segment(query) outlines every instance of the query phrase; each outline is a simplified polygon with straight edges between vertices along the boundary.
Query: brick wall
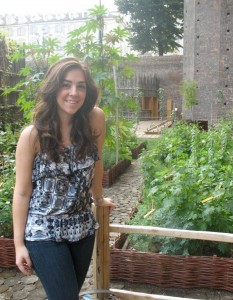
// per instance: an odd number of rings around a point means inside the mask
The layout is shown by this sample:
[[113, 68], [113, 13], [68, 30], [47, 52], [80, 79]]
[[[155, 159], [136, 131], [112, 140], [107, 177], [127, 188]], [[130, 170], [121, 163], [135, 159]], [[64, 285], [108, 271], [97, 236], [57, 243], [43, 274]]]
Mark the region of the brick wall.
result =
[[[233, 0], [185, 0], [184, 11], [184, 48], [183, 71], [183, 80], [195, 79], [197, 83], [199, 104], [194, 106], [193, 111], [193, 116], [195, 120], [206, 120], [211, 123], [223, 116], [226, 116], [233, 108], [233, 16]], [[191, 110], [185, 110], [183, 107], [183, 117], [189, 119], [192, 117]]]

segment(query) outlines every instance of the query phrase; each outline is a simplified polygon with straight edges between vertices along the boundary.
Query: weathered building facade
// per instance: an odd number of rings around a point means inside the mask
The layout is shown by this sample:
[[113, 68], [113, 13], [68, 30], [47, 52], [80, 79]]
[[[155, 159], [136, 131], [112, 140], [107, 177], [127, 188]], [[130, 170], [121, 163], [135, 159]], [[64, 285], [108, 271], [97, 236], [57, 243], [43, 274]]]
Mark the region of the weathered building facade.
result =
[[182, 98], [179, 89], [179, 85], [182, 79], [183, 61], [183, 55], [173, 55], [169, 56], [141, 56], [138, 61], [131, 63], [135, 73], [133, 79], [129, 81], [125, 80], [119, 82], [119, 89], [134, 97], [139, 89], [141, 96], [141, 103], [142, 117], [156, 119], [170, 117], [171, 111], [176, 108], [176, 117], [180, 117], [182, 112]]

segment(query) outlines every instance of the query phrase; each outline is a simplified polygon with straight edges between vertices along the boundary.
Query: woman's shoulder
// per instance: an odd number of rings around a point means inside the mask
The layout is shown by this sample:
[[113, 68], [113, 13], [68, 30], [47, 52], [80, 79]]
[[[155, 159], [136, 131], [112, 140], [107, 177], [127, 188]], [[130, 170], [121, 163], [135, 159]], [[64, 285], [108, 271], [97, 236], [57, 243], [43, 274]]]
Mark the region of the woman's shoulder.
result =
[[91, 126], [99, 126], [97, 127], [101, 126], [104, 126], [105, 120], [105, 115], [102, 109], [98, 107], [94, 107], [92, 111], [90, 112], [89, 117], [90, 122]]
[[102, 109], [98, 107], [94, 107], [92, 111], [91, 111], [89, 116], [90, 124], [92, 131], [92, 132], [94, 135], [98, 135], [105, 132], [105, 115]]
[[21, 130], [21, 132], [20, 137], [24, 139], [33, 139], [34, 137], [34, 140], [37, 136], [37, 130], [34, 125], [29, 125], [25, 127]]
[[105, 119], [105, 115], [103, 110], [100, 108], [96, 106], [95, 106], [90, 113], [90, 119], [94, 118], [99, 119]]
[[26, 126], [22, 128], [21, 133], [21, 135], [25, 135], [32, 134], [37, 131], [36, 130], [36, 129], [34, 125], [26, 125]]
[[37, 140], [38, 135], [37, 130], [34, 125], [29, 125], [25, 127], [24, 127], [21, 132], [19, 140], [20, 143], [27, 144], [36, 152], [38, 151], [38, 138]]

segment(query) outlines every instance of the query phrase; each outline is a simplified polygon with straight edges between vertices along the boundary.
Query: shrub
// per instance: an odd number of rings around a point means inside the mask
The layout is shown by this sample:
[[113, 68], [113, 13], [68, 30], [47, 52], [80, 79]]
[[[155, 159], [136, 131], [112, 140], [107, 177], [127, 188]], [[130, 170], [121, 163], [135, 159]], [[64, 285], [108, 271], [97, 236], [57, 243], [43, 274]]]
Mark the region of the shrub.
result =
[[[194, 125], [192, 126], [178, 122], [174, 128], [166, 130], [158, 139], [157, 143], [151, 151], [145, 153], [142, 159], [142, 166], [144, 177], [143, 202], [136, 217], [132, 220], [131, 224], [138, 224], [183, 229], [233, 233], [233, 205], [232, 201], [233, 189], [233, 169], [232, 165], [233, 153], [232, 122], [221, 122], [214, 128], [207, 132], [201, 131]], [[231, 256], [231, 245], [226, 243], [216, 243], [212, 242], [181, 239], [149, 237], [147, 246], [160, 242], [160, 251], [171, 254], [185, 254], [206, 255], [213, 254]], [[153, 207], [156, 211], [146, 218], [143, 217]], [[140, 246], [140, 238], [136, 236], [130, 238]], [[143, 246], [145, 249], [145, 240]]]
[[5, 154], [0, 156], [1, 165], [0, 166], [1, 171], [0, 182], [0, 213], [1, 217], [0, 222], [0, 236], [11, 237], [13, 233], [12, 218], [12, 207], [13, 191], [15, 179], [15, 172], [14, 165], [15, 163], [14, 158], [12, 154]]
[[14, 134], [8, 126], [5, 132], [0, 131], [0, 187], [0, 213], [1, 217], [0, 222], [0, 236], [11, 237], [13, 233], [12, 218], [12, 207], [13, 191], [15, 179], [15, 159], [14, 154], [15, 152], [16, 142], [18, 138], [18, 134], [16, 131]]

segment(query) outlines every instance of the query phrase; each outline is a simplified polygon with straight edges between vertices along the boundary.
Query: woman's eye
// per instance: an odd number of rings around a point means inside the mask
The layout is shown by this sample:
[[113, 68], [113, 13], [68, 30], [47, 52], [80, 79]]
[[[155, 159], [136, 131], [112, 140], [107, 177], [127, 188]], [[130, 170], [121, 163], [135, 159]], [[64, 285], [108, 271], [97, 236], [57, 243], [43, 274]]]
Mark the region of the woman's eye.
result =
[[78, 85], [78, 87], [77, 88], [81, 90], [86, 90], [86, 85]]
[[71, 87], [70, 86], [70, 84], [66, 82], [63, 82], [62, 87], [67, 88]]

